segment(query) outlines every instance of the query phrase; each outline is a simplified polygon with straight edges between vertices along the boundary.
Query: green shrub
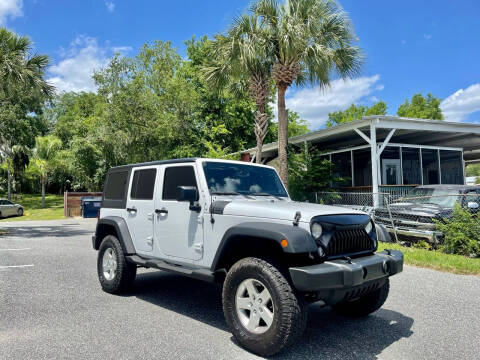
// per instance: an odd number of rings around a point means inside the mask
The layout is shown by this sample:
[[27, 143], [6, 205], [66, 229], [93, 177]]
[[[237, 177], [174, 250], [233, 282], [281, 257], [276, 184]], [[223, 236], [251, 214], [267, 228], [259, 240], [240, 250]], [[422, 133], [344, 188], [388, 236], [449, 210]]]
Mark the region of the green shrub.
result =
[[452, 217], [441, 221], [436, 221], [437, 230], [442, 232], [444, 235], [444, 241], [440, 248], [443, 252], [451, 254], [458, 254], [468, 256], [480, 256], [480, 221], [479, 214], [473, 214], [467, 210], [462, 208], [458, 203], [453, 207]]
[[427, 242], [423, 240], [421, 240], [413, 244], [413, 247], [416, 248], [420, 249], [431, 250], [431, 245]]

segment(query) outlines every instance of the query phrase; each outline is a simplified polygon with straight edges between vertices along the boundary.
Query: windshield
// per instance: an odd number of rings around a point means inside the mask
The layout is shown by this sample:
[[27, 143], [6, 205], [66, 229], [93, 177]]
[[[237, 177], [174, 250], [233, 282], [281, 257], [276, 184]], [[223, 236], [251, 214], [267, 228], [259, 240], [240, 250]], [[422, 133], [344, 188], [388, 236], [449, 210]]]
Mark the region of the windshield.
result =
[[207, 161], [203, 163], [204, 171], [210, 193], [213, 194], [236, 195], [235, 194], [264, 196], [287, 197], [287, 193], [280, 179], [274, 169], [244, 164]]
[[438, 205], [444, 207], [453, 207], [455, 203], [459, 200], [459, 191], [454, 189], [444, 189], [422, 188], [416, 188], [403, 200], [410, 201], [417, 203], [432, 204]]

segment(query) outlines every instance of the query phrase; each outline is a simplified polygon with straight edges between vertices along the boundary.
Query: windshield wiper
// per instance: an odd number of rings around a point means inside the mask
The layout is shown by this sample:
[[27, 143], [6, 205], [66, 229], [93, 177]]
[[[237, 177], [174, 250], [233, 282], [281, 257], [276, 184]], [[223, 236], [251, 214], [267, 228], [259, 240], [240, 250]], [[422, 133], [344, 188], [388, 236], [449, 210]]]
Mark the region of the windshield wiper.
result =
[[270, 196], [274, 197], [279, 200], [282, 200], [282, 198], [276, 195], [271, 194], [263, 192], [258, 192], [254, 193], [250, 193], [249, 195], [254, 196]]
[[241, 194], [236, 192], [230, 191], [225, 192], [215, 191], [216, 192], [211, 192], [211, 195], [241, 195]]

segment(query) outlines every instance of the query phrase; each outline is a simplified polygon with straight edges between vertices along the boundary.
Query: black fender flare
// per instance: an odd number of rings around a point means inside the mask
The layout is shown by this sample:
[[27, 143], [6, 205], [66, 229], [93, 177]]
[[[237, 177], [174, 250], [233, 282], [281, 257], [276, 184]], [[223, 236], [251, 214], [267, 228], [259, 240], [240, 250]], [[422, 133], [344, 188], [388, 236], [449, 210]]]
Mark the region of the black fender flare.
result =
[[[212, 271], [215, 271], [220, 260], [228, 247], [229, 242], [234, 238], [243, 236], [247, 237], [260, 238], [273, 241], [279, 244], [284, 253], [303, 253], [316, 252], [318, 247], [313, 238], [309, 232], [297, 226], [266, 222], [246, 222], [234, 226], [228, 229], [223, 236], [221, 241], [217, 249], [211, 268]], [[286, 247], [281, 246], [281, 242], [284, 238], [289, 242]]]
[[102, 233], [102, 229], [105, 225], [114, 227], [116, 231], [117, 237], [121, 244], [125, 255], [129, 255], [136, 254], [135, 248], [126, 222], [123, 218], [115, 216], [108, 216], [98, 220], [96, 228], [95, 235], [92, 239], [94, 249], [97, 250], [99, 249], [101, 242], [103, 238]]
[[386, 227], [383, 224], [379, 224], [375, 223], [376, 232], [377, 236], [377, 241], [390, 243], [393, 242], [390, 234]]

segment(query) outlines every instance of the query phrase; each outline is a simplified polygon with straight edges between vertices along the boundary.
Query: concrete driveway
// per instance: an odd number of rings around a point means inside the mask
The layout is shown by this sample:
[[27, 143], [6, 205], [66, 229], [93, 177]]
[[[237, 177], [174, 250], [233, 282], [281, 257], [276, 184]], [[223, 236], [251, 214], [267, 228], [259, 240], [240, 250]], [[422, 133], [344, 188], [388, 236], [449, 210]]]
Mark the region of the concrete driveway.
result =
[[[250, 359], [257, 358], [237, 345], [228, 330], [221, 310], [221, 287], [163, 272], [140, 270], [137, 278], [135, 290], [126, 296], [115, 296], [101, 292], [96, 273], [96, 253], [91, 247], [91, 236], [97, 220], [62, 220], [35, 222], [15, 222], [0, 224], [2, 228], [9, 228], [9, 235], [0, 237], [0, 359]], [[286, 359], [479, 359], [480, 327], [480, 277], [462, 276], [406, 266], [404, 273], [392, 278], [390, 297], [382, 309], [365, 319], [351, 320], [337, 316], [329, 309], [314, 305], [310, 307], [307, 331], [299, 344], [276, 358]]]

